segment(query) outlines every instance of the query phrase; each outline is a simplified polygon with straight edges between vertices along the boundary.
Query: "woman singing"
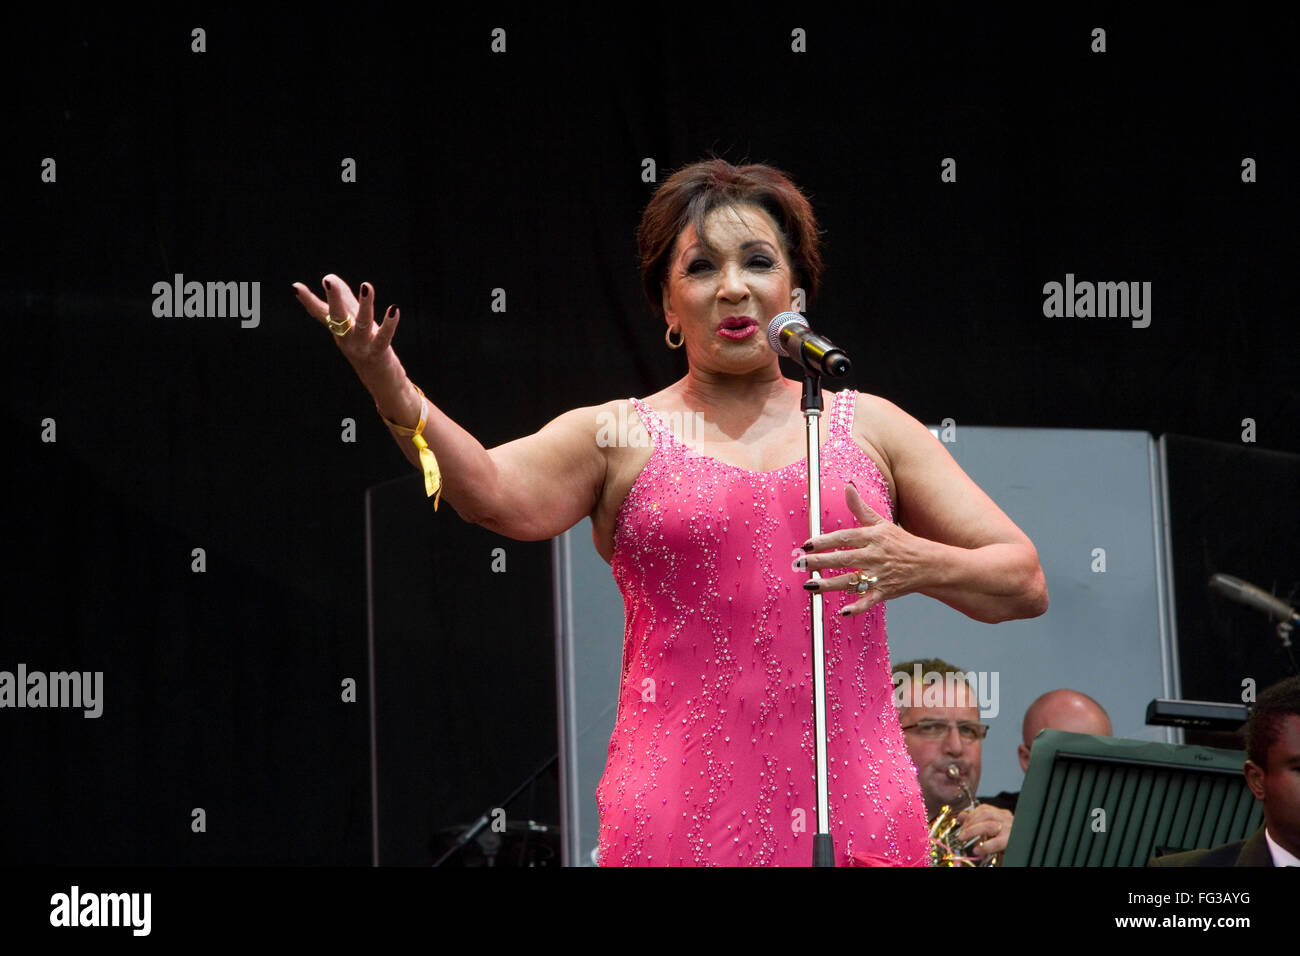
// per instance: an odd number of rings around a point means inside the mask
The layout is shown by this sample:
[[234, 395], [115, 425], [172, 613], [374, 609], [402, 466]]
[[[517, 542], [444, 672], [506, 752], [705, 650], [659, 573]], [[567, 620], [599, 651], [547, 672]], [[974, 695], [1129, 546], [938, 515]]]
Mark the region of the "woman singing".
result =
[[[688, 374], [653, 395], [567, 411], [533, 434], [487, 450], [410, 384], [391, 344], [400, 314], [393, 309], [375, 321], [373, 288], [363, 282], [359, 301], [336, 275], [324, 277], [325, 301], [295, 283], [306, 311], [329, 327], [407, 456], [418, 467], [464, 519], [520, 541], [550, 538], [590, 516], [597, 550], [610, 563], [626, 606], [619, 709], [598, 794], [601, 865], [809, 865], [816, 810], [809, 592], [824, 594], [830, 820], [838, 864], [927, 865], [925, 809], [896, 715], [883, 602], [912, 592], [930, 596], [982, 622], [1040, 616], [1049, 601], [1036, 550], [1024, 533], [970, 480], [923, 424], [883, 398], [849, 390], [826, 394], [827, 414], [821, 417], [822, 535], [808, 542], [806, 436], [798, 382], [784, 378], [763, 333], [771, 317], [793, 308], [796, 288], [813, 298], [821, 275], [818, 229], [809, 203], [783, 173], [770, 167], [711, 160], [679, 170], [656, 191], [637, 230], [643, 285], [653, 309], [664, 317], [668, 348], [685, 348]], [[611, 441], [610, 422], [629, 421], [645, 431]]]

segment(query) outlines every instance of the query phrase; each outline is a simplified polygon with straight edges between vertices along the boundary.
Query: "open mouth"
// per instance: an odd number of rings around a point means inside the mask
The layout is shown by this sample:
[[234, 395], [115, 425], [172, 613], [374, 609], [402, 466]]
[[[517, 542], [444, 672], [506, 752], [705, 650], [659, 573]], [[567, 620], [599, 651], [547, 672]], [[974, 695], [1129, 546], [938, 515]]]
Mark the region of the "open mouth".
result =
[[732, 339], [744, 339], [753, 334], [757, 329], [757, 323], [754, 318], [747, 316], [724, 317], [717, 334]]

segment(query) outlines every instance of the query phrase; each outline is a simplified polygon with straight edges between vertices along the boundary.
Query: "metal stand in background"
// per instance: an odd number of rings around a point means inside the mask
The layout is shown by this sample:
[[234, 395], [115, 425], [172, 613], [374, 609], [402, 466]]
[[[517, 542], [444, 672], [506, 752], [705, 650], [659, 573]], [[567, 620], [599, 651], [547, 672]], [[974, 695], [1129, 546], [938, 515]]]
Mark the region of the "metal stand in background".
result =
[[[454, 840], [451, 846], [433, 862], [432, 867], [438, 867], [466, 846], [486, 827], [493, 822], [493, 813], [509, 805], [526, 789], [530, 787], [541, 775], [558, 762], [558, 752], [549, 758], [546, 762], [523, 781], [502, 801], [485, 811], [475, 822], [464, 829]], [[530, 820], [528, 824], [531, 829], [547, 832], [551, 828], [544, 826], [539, 827]], [[487, 857], [489, 866], [494, 865], [494, 855], [488, 852]]]
[[1292, 675], [1300, 673], [1298, 669], [1292, 647], [1291, 635], [1293, 630], [1293, 624], [1287, 620], [1278, 620], [1276, 627], [1276, 634], [1283, 650], [1290, 664]]
[[[817, 808], [812, 861], [813, 867], [833, 867], [835, 862], [833, 837], [829, 829], [829, 808], [824, 637], [822, 595], [814, 592], [811, 596], [812, 654], [814, 682], [814, 695]], [[808, 473], [809, 532], [810, 539], [821, 533], [820, 479], [820, 418], [823, 408], [820, 376], [805, 374], [801, 407], [806, 420]], [[811, 571], [812, 579], [820, 579], [819, 571]]]

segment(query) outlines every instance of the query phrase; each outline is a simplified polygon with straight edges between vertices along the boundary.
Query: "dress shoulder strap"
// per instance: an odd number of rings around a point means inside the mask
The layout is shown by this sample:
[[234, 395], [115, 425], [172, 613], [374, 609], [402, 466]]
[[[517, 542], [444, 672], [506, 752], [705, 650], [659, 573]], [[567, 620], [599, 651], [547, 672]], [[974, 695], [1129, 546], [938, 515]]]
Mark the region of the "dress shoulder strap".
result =
[[629, 398], [641, 420], [653, 435], [672, 437], [671, 433], [661, 419], [656, 411], [637, 398]]
[[845, 389], [835, 394], [831, 409], [830, 418], [828, 426], [830, 440], [852, 441], [852, 430], [858, 393], [851, 389]]

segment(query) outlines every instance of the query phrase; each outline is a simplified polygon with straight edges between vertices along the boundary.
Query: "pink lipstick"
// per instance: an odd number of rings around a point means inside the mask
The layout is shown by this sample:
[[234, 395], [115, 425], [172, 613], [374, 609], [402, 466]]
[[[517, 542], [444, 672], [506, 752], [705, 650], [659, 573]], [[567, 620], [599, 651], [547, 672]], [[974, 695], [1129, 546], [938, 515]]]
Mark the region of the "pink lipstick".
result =
[[757, 323], [754, 318], [747, 316], [734, 316], [724, 318], [717, 332], [718, 335], [734, 340], [743, 340], [754, 334], [757, 330]]

